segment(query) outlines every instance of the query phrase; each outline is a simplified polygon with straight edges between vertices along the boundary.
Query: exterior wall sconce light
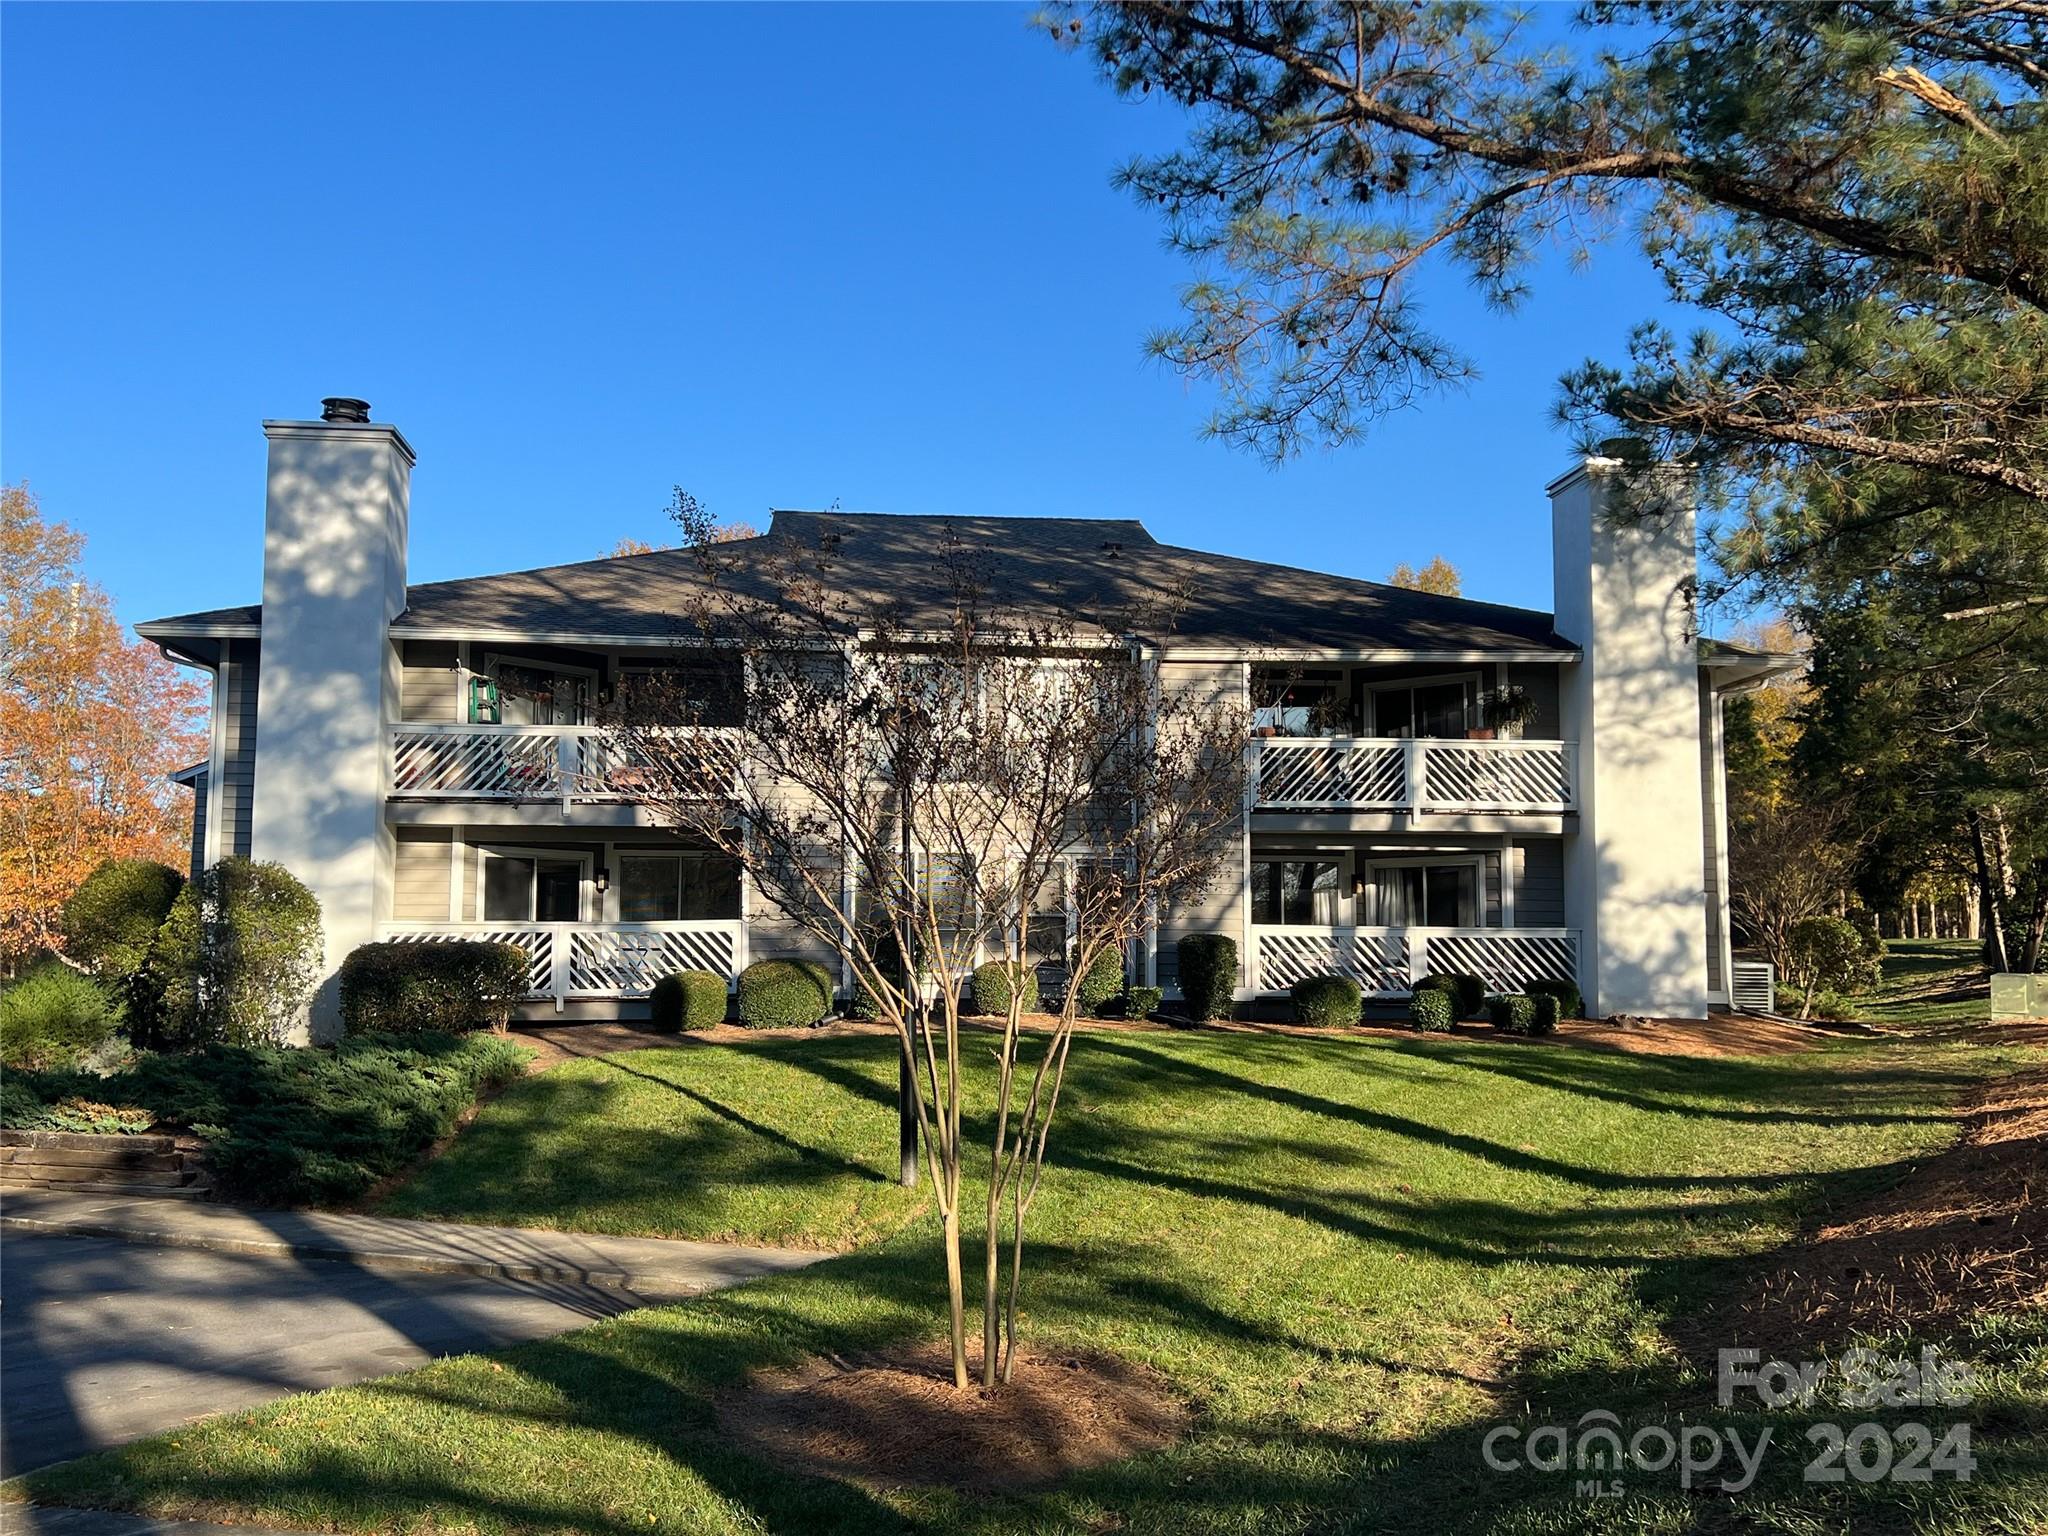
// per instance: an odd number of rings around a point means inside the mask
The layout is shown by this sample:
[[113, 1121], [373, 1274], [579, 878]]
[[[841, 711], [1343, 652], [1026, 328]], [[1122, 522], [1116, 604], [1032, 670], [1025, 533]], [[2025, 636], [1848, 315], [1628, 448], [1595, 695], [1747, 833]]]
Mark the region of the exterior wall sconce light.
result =
[[602, 895], [608, 892], [610, 883], [609, 869], [601, 867], [595, 871], [594, 882], [594, 887], [597, 893]]

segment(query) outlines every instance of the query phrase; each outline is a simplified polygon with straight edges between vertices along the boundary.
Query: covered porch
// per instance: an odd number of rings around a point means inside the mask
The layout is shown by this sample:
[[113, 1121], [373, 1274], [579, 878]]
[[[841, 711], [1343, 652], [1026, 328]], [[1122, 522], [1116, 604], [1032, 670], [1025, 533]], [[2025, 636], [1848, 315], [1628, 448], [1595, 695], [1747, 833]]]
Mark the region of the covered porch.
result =
[[1427, 975], [1454, 972], [1480, 976], [1491, 991], [1519, 991], [1536, 980], [1578, 980], [1580, 935], [1564, 924], [1562, 840], [1500, 836], [1447, 840], [1385, 835], [1344, 838], [1254, 837], [1249, 850], [1246, 985], [1253, 996], [1281, 994], [1306, 977], [1323, 974], [1349, 975], [1373, 997], [1400, 997]]

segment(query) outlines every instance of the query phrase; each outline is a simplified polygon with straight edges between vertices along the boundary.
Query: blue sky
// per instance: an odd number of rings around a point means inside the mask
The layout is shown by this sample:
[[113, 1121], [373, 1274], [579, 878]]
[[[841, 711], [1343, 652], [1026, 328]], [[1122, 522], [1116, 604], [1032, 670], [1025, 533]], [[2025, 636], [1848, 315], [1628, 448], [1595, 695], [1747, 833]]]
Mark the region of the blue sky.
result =
[[1528, 307], [1504, 318], [1454, 280], [1430, 290], [1431, 311], [1479, 364], [1481, 381], [1384, 421], [1364, 444], [1271, 467], [1198, 434], [1213, 397], [1143, 357], [1142, 336], [1174, 318], [1185, 266], [1161, 248], [1157, 220], [1108, 185], [1120, 160], [1177, 136], [1172, 111], [1124, 103], [1010, 6], [13, 6], [5, 7], [0, 212], [6, 322], [0, 340], [0, 472], [89, 536], [88, 565], [129, 621], [259, 597], [264, 417], [312, 417], [325, 394], [360, 394], [417, 447], [410, 572], [416, 581], [596, 557], [623, 535], [660, 539], [670, 485], [684, 484], [722, 517], [764, 522], [768, 507], [1141, 517], [1162, 540], [1377, 579], [1441, 552], [1464, 570], [1468, 596], [1550, 606], [1546, 482], [1568, 463], [1568, 439], [1548, 421], [1558, 373], [1591, 354], [1617, 359], [1629, 327], [1661, 306], [1658, 284], [1624, 245], [1579, 270], [1549, 261]]

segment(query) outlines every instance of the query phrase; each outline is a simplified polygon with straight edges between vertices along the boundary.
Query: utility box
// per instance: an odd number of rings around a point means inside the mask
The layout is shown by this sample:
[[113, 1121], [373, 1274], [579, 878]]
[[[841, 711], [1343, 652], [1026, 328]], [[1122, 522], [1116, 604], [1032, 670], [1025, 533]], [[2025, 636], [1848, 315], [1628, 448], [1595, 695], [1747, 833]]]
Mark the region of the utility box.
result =
[[1990, 980], [1990, 1015], [1993, 1020], [2048, 1018], [2048, 975], [2030, 975], [2014, 973], [1993, 974]]

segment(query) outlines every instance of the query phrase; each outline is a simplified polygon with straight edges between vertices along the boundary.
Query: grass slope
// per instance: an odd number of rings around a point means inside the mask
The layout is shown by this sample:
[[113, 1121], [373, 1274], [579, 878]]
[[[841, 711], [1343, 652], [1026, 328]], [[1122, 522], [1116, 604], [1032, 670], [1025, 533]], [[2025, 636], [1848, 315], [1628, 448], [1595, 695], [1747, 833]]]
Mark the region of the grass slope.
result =
[[1978, 941], [1966, 940], [1887, 940], [1880, 983], [1872, 992], [1856, 999], [1857, 1018], [1892, 1026], [1917, 1026], [1985, 1020], [1988, 1016], [1989, 984]]
[[[1953, 1134], [1944, 1106], [2020, 1054], [1929, 1042], [1850, 1043], [1807, 1055], [1738, 1061], [1625, 1056], [1525, 1044], [1200, 1035], [1092, 1035], [1078, 1044], [1027, 1278], [1028, 1330], [1038, 1348], [1103, 1346], [1162, 1370], [1196, 1406], [1196, 1432], [1174, 1450], [1104, 1469], [1039, 1497], [969, 1500], [946, 1493], [874, 1493], [788, 1475], [730, 1452], [715, 1434], [710, 1395], [753, 1368], [884, 1347], [939, 1331], [935, 1252], [924, 1220], [817, 1268], [681, 1306], [633, 1314], [560, 1338], [207, 1422], [27, 1479], [37, 1497], [331, 1530], [1134, 1532], [2022, 1531], [2048, 1524], [2048, 1433], [2040, 1398], [2048, 1341], [2018, 1325], [1989, 1338], [1975, 1482], [1802, 1486], [1800, 1420], [1785, 1419], [1764, 1486], [1738, 1500], [1641, 1475], [1623, 1501], [1576, 1500], [1570, 1477], [1488, 1472], [1479, 1437], [1501, 1419], [1568, 1422], [1598, 1406], [1634, 1425], [1714, 1414], [1710, 1386], [1676, 1362], [1661, 1327], [1818, 1213], [1881, 1187]], [[407, 1211], [630, 1231], [845, 1243], [905, 1222], [911, 1205], [884, 1182], [893, 1154], [893, 1046], [885, 1040], [812, 1038], [646, 1052], [549, 1073], [510, 1090], [396, 1204]]]

